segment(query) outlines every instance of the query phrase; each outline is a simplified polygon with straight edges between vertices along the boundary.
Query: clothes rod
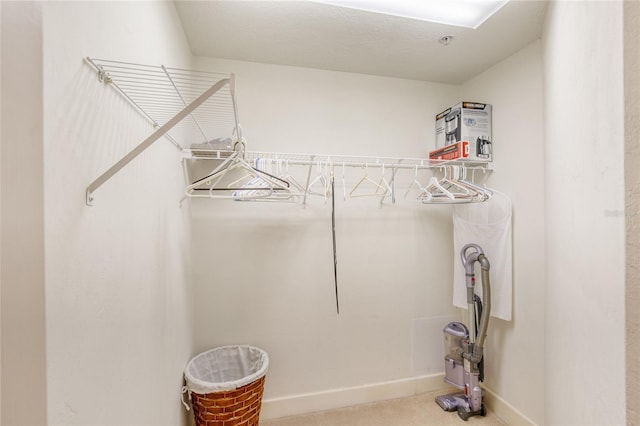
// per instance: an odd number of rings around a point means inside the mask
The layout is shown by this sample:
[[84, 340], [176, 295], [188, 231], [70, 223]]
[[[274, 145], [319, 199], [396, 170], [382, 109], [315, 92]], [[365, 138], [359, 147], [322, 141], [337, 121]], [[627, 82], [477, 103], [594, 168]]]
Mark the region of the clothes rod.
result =
[[[401, 169], [432, 169], [450, 165], [462, 166], [468, 169], [479, 169], [487, 171], [492, 171], [491, 163], [479, 161], [461, 160], [434, 160], [418, 158], [383, 157], [312, 154], [245, 151], [243, 157], [246, 161], [262, 160], [271, 161], [276, 164], [288, 165], [311, 166], [315, 165], [339, 167], [381, 167]], [[233, 151], [221, 150], [193, 149], [184, 149], [184, 158], [190, 160], [225, 160]]]

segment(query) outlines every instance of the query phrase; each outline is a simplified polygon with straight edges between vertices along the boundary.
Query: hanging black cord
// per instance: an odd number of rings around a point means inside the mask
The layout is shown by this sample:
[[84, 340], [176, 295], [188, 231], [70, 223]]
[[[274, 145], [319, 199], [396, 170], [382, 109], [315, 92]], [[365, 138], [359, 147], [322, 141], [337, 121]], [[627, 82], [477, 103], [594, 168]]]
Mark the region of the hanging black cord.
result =
[[338, 292], [337, 269], [337, 259], [336, 242], [335, 219], [335, 190], [334, 176], [332, 172], [330, 176], [331, 188], [332, 214], [332, 231], [333, 249], [334, 271], [335, 299], [336, 297], [336, 311], [339, 316], [339, 305]]

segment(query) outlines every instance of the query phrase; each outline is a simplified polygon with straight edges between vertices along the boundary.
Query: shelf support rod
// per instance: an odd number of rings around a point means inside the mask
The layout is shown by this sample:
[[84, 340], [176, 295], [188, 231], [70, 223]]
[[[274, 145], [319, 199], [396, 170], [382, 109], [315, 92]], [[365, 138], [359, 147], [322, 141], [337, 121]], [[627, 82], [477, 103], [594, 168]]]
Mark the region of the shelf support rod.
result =
[[231, 82], [232, 78], [226, 78], [217, 82], [163, 125], [159, 128], [146, 139], [100, 176], [87, 187], [86, 194], [86, 202], [90, 207], [93, 203], [93, 193], [121, 169], [144, 151], [199, 106], [225, 86]]
[[[99, 82], [110, 85], [122, 96], [137, 110], [149, 120], [156, 129], [161, 126], [141, 107], [115, 82], [112, 79], [106, 71], [99, 65], [95, 63], [93, 59], [86, 57], [84, 61], [97, 71]], [[177, 149], [181, 150], [184, 148], [167, 132], [165, 136]]]
[[[176, 93], [185, 107], [187, 106], [187, 104], [179, 89], [164, 65], [161, 65], [161, 67], [168, 79], [171, 84], [176, 92]], [[201, 134], [203, 138], [203, 143], [207, 143], [208, 139], [198, 121], [195, 116], [191, 113], [190, 115]]]

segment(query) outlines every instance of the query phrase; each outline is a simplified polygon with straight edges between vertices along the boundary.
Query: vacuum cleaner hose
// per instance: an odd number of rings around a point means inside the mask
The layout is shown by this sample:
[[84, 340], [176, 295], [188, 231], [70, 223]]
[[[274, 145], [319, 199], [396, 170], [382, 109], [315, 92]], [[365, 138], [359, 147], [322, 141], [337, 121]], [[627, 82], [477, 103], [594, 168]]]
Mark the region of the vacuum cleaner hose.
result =
[[477, 339], [474, 346], [473, 354], [470, 360], [477, 363], [480, 362], [483, 356], [483, 348], [488, 326], [491, 308], [490, 280], [489, 276], [490, 264], [488, 260], [484, 254], [481, 254], [477, 257], [481, 267], [481, 274], [483, 294], [483, 311], [481, 316]]

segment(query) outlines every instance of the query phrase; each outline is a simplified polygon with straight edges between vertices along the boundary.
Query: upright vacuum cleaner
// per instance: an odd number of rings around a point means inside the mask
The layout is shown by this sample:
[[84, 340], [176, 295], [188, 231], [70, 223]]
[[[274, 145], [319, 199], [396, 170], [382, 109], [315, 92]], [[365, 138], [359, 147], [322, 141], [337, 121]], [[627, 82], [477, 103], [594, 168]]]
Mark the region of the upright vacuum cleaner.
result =
[[[491, 303], [489, 271], [490, 265], [480, 246], [476, 244], [466, 244], [461, 251], [461, 259], [465, 270], [469, 319], [469, 328], [459, 322], [451, 322], [443, 329], [445, 346], [445, 382], [446, 382], [464, 391], [435, 397], [437, 404], [446, 411], [457, 411], [459, 416], [466, 421], [470, 417], [475, 415], [486, 416], [486, 411], [483, 401], [483, 391], [479, 384], [484, 380], [483, 348], [489, 321]], [[484, 304], [475, 293], [475, 262], [480, 263]]]

